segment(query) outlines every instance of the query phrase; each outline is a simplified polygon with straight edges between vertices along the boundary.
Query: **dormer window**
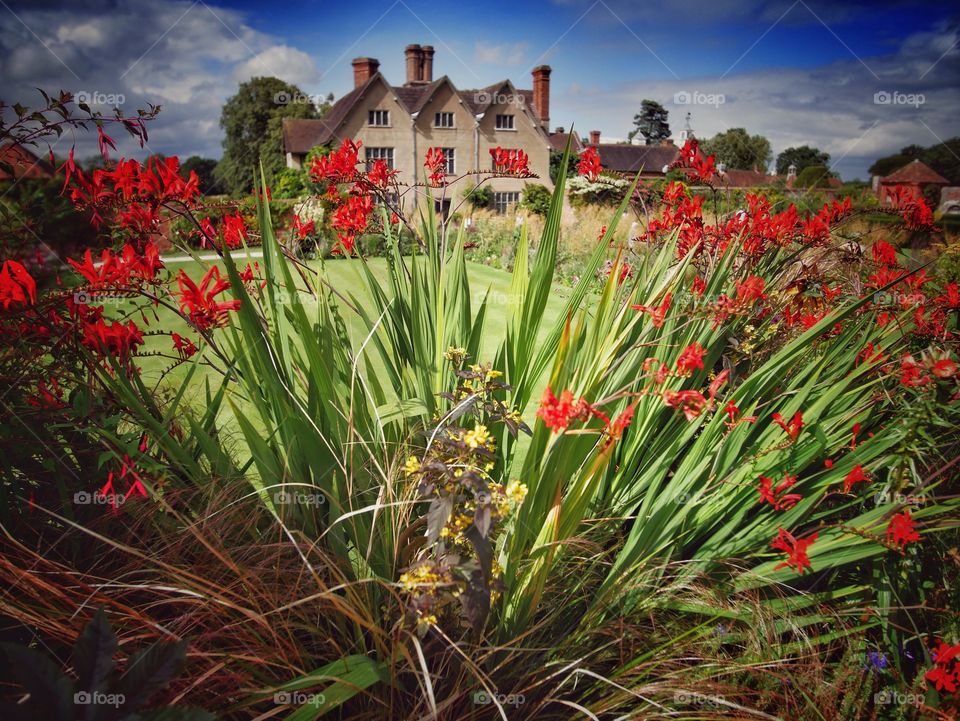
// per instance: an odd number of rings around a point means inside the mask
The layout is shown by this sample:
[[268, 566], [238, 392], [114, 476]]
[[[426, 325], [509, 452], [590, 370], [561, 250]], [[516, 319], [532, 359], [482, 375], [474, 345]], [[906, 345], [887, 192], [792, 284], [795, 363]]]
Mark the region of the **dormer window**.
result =
[[434, 127], [439, 128], [454, 128], [454, 114], [451, 112], [439, 112], [435, 114], [435, 120]]
[[390, 125], [389, 116], [389, 110], [378, 110], [370, 110], [368, 114], [368, 125], [376, 127], [386, 127]]
[[497, 114], [495, 120], [496, 124], [495, 126], [497, 130], [515, 130], [514, 121], [516, 117], [512, 114]]

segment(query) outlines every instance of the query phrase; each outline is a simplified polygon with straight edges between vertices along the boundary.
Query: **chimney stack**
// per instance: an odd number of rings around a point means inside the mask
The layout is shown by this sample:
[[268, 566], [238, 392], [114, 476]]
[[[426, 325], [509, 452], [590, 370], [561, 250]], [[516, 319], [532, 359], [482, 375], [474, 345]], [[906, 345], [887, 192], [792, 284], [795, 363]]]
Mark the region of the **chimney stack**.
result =
[[378, 70], [380, 62], [376, 59], [367, 57], [354, 58], [352, 62], [354, 77], [354, 88], [359, 87], [366, 83]]
[[590, 140], [590, 145], [596, 146], [600, 144], [601, 131], [597, 130], [591, 130], [589, 134]]
[[422, 53], [421, 80], [425, 83], [431, 83], [433, 80], [433, 62], [434, 50], [433, 46], [425, 45], [421, 47]]
[[532, 69], [533, 85], [533, 100], [534, 110], [544, 128], [549, 127], [550, 82], [551, 67], [547, 65], [542, 65]]
[[406, 71], [406, 86], [418, 84], [422, 79], [423, 63], [423, 50], [419, 44], [410, 44], [405, 49]]

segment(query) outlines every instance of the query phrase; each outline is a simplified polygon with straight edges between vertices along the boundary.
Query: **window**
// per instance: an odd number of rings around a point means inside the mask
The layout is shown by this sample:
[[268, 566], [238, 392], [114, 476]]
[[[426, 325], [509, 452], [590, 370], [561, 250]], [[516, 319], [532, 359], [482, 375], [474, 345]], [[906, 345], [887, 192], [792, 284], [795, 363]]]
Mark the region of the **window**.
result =
[[498, 114], [495, 119], [496, 123], [496, 130], [515, 130], [514, 119], [515, 115], [509, 114]]
[[368, 125], [373, 126], [390, 126], [389, 115], [389, 110], [370, 110], [368, 114]]
[[494, 208], [498, 214], [504, 214], [519, 202], [520, 198], [520, 194], [517, 190], [512, 192], [494, 192]]
[[377, 160], [381, 160], [385, 161], [389, 169], [394, 169], [394, 148], [390, 147], [365, 147], [365, 157], [368, 168]]
[[446, 174], [451, 175], [455, 174], [455, 149], [451, 148], [441, 148], [446, 164]]
[[454, 128], [454, 114], [451, 112], [439, 112], [435, 114], [435, 120], [434, 127], [441, 128]]

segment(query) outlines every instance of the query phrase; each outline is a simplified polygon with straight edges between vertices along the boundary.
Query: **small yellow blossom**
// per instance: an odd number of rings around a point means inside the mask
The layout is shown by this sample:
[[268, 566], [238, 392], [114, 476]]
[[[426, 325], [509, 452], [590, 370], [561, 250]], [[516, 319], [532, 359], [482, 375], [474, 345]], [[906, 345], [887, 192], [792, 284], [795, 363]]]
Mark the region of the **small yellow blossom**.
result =
[[486, 426], [480, 424], [476, 424], [473, 430], [470, 430], [463, 434], [463, 441], [470, 449], [475, 449], [483, 447], [492, 449], [494, 444], [493, 439]]
[[420, 460], [414, 456], [410, 456], [407, 460], [404, 467], [405, 475], [410, 476], [416, 473], [420, 470], [421, 464]]

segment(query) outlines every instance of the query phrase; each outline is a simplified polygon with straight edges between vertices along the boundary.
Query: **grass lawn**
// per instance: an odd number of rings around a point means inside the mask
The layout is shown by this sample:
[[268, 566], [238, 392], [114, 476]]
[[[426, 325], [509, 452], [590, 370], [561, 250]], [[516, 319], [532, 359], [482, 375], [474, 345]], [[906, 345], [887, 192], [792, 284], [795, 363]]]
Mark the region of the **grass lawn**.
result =
[[[178, 385], [186, 373], [189, 364], [177, 365], [169, 336], [162, 334], [149, 335], [149, 328], [173, 331], [197, 341], [196, 333], [178, 316], [168, 309], [161, 307], [156, 309], [156, 319], [149, 314], [145, 344], [140, 355], [141, 376], [147, 384], [161, 393]], [[511, 276], [505, 271], [474, 263], [468, 263], [474, 313], [489, 288], [490, 293], [483, 350], [478, 362], [493, 362], [493, 356], [506, 331], [506, 315]], [[356, 299], [372, 312], [372, 306], [358, 260], [335, 259], [309, 262], [310, 268], [320, 273], [322, 264], [325, 277], [332, 287], [343, 296]], [[557, 286], [550, 298], [543, 316], [540, 337], [544, 338], [558, 321], [571, 290]], [[354, 349], [360, 346], [369, 331], [363, 320], [346, 305], [340, 305]], [[213, 261], [180, 260], [169, 258], [164, 261], [173, 274], [178, 274], [181, 268], [197, 282]], [[205, 374], [214, 388], [221, 380], [220, 372], [206, 365], [194, 376], [193, 383], [199, 392], [192, 394], [194, 405], [202, 396], [199, 391]], [[384, 258], [374, 258], [366, 261], [375, 276], [383, 279], [387, 289], [387, 267]], [[229, 432], [235, 428], [230, 408], [224, 408], [222, 419], [222, 431]], [[316, 303], [305, 293], [302, 300], [309, 316]], [[242, 269], [247, 261], [237, 252], [236, 261]], [[525, 414], [532, 423], [534, 410], [532, 405]], [[223, 330], [214, 332], [216, 341], [224, 338]], [[376, 353], [370, 352], [376, 366], [380, 363]], [[233, 396], [234, 400], [242, 407], [243, 400]], [[262, 258], [252, 258], [262, 265]], [[318, 338], [316, 342], [324, 342], [328, 339]], [[211, 352], [208, 356], [217, 361]]]

